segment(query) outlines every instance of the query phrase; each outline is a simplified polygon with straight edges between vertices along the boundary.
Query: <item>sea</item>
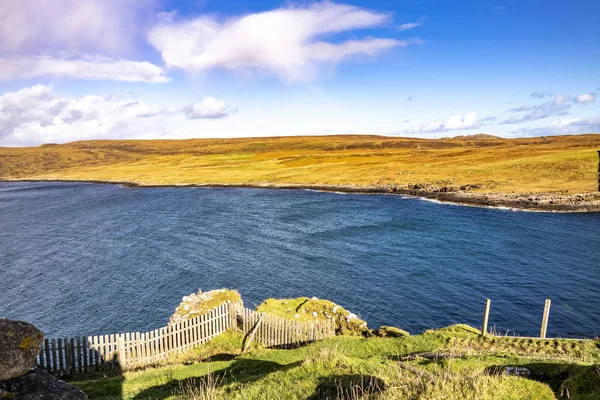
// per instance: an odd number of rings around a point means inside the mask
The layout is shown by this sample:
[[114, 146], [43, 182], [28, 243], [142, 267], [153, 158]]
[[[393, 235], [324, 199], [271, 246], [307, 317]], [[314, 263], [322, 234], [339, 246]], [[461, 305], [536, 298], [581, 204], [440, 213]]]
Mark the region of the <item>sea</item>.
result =
[[52, 338], [153, 330], [166, 325], [182, 297], [194, 292], [223, 288], [238, 289], [247, 307], [254, 307], [268, 298], [314, 297], [332, 300], [366, 320], [371, 328], [392, 324], [414, 333], [460, 323], [481, 327], [486, 299], [491, 299], [489, 327], [501, 334], [539, 336], [545, 299], [551, 299], [548, 337], [593, 337], [600, 334], [600, 213], [552, 213], [460, 206], [395, 195], [330, 193], [305, 190], [184, 187], [133, 188], [114, 184], [43, 182], [0, 182], [0, 318], [30, 321]]

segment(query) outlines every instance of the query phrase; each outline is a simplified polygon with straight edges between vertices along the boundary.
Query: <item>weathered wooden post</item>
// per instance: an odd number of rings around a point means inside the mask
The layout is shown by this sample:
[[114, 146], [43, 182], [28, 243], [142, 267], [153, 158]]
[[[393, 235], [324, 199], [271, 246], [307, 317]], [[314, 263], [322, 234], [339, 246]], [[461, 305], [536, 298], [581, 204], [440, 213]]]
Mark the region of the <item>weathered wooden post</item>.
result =
[[598, 190], [600, 193], [600, 150], [596, 150], [598, 151], [598, 158], [599, 156], [598, 165]]
[[483, 323], [481, 333], [482, 335], [486, 335], [487, 333], [487, 329], [489, 316], [491, 301], [490, 299], [486, 299], [486, 304], [485, 308], [484, 315]]
[[545, 339], [546, 337], [547, 326], [548, 322], [548, 317], [550, 308], [551, 300], [546, 298], [545, 303], [544, 312], [542, 322], [541, 330], [540, 334], [540, 338]]

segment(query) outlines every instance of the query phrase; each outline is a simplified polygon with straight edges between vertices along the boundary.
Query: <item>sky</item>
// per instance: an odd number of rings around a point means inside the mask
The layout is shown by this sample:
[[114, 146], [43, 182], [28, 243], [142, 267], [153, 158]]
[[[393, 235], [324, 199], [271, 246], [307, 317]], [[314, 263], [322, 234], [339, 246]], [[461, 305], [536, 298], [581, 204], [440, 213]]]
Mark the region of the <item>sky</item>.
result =
[[235, 0], [0, 0], [0, 146], [32, 146], [92, 139], [177, 139], [339, 134], [373, 134], [400, 137], [435, 138], [484, 133], [505, 137], [522, 137], [600, 132], [600, 1], [524, 0], [307, 1]]

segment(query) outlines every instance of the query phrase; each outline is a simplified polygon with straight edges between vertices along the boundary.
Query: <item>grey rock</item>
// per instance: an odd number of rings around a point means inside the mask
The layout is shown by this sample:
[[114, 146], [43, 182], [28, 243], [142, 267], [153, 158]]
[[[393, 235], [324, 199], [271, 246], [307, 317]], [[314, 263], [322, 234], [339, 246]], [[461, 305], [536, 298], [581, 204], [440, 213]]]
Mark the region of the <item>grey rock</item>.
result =
[[84, 392], [53, 376], [43, 370], [37, 368], [22, 376], [4, 381], [0, 381], [0, 398], [12, 398], [16, 400], [86, 400], [87, 396]]
[[0, 319], [0, 381], [22, 376], [34, 367], [36, 358], [40, 352], [44, 335], [41, 331], [36, 328], [31, 324], [21, 321], [14, 321], [6, 319]]

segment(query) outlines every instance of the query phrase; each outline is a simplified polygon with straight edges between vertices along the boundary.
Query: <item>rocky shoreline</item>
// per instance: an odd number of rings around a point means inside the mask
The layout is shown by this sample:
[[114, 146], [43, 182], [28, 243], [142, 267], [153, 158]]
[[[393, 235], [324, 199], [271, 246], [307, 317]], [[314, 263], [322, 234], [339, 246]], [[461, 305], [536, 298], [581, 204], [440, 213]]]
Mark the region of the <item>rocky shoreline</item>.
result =
[[198, 183], [160, 184], [125, 181], [82, 180], [40, 179], [0, 179], [0, 182], [54, 182], [79, 183], [118, 184], [129, 187], [195, 187], [218, 188], [253, 188], [299, 190], [311, 190], [328, 192], [364, 194], [387, 194], [407, 196], [466, 206], [498, 208], [507, 208], [517, 210], [544, 212], [600, 212], [600, 192], [573, 194], [526, 194], [487, 192], [475, 192], [471, 190], [478, 189], [478, 185], [448, 186], [440, 186], [429, 184], [390, 185], [372, 186], [341, 185], [295, 184], [263, 183], [240, 183], [236, 184], [222, 183]]

